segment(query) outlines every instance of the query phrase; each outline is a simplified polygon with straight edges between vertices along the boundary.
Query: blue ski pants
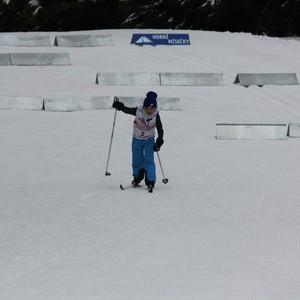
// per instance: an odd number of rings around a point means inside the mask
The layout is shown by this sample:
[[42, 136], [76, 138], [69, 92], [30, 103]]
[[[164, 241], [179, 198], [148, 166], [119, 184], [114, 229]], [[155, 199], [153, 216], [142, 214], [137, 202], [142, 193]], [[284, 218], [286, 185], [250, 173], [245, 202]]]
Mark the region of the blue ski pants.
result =
[[156, 181], [156, 172], [154, 158], [154, 153], [153, 149], [154, 143], [154, 138], [149, 138], [144, 140], [138, 139], [133, 137], [132, 142], [132, 161], [133, 177], [137, 178], [140, 169], [144, 168], [146, 172], [147, 180], [150, 181]]

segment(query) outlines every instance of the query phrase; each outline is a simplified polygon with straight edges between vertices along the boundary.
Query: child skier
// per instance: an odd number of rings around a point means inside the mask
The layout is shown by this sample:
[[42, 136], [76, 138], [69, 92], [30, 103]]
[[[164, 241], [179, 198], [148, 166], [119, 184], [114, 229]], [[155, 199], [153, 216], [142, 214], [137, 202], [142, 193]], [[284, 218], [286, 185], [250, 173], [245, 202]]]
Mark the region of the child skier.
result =
[[[135, 115], [135, 118], [133, 124], [132, 153], [132, 163], [133, 177], [132, 186], [136, 188], [145, 177], [145, 182], [148, 188], [149, 192], [152, 192], [156, 179], [156, 174], [154, 158], [154, 152], [159, 151], [164, 142], [163, 135], [164, 134], [160, 116], [157, 106], [157, 94], [150, 90], [147, 94], [142, 106], [130, 108], [125, 106], [124, 103], [118, 101], [114, 101], [113, 106], [114, 108], [127, 114]], [[158, 134], [158, 136], [155, 142], [155, 127]]]

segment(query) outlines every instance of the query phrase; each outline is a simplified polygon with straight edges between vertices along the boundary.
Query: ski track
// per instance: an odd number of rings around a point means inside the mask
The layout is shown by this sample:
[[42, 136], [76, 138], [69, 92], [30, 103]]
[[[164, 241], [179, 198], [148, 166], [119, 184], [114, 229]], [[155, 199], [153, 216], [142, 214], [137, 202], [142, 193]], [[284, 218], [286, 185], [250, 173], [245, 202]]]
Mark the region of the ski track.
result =
[[[252, 118], [256, 108], [246, 112], [236, 104], [239, 99], [224, 104], [222, 97], [255, 98], [257, 104], [263, 99], [262, 107], [281, 108], [268, 118], [282, 119], [281, 112], [295, 121], [300, 116], [298, 97], [299, 88], [271, 86], [243, 88], [232, 83], [236, 75], [233, 61], [226, 64], [214, 63], [214, 56], [204, 52], [194, 56], [193, 48], [173, 48], [124, 46], [128, 39], [120, 35], [121, 51], [117, 47], [100, 49], [101, 54], [107, 54], [107, 59], [114, 61], [116, 53], [124, 52], [122, 66], [105, 64], [103, 70], [135, 71], [142, 64], [144, 71], [223, 72], [225, 81], [224, 94], [215, 90], [220, 88], [158, 87], [162, 91], [187, 96], [184, 103], [184, 111], [165, 113], [166, 139], [162, 160], [171, 181], [163, 185], [158, 163], [157, 167], [158, 179], [153, 193], [148, 193], [145, 187], [120, 191], [119, 182], [130, 176], [130, 149], [123, 150], [130, 144], [127, 130], [133, 121], [126, 116], [119, 115], [111, 159], [112, 177], [103, 177], [111, 124], [111, 111], [69, 113], [1, 112], [2, 122], [0, 133], [6, 142], [0, 144], [0, 167], [3, 171], [0, 175], [0, 234], [1, 260], [0, 288], [5, 300], [34, 299], [82, 299], [197, 299], [202, 296], [208, 299], [268, 299], [284, 299], [284, 294], [290, 293], [292, 300], [300, 289], [293, 288], [292, 277], [298, 278], [300, 241], [297, 179], [299, 174], [297, 139], [293, 144], [262, 141], [239, 142], [215, 141], [211, 129], [217, 119], [236, 108], [229, 117]], [[131, 89], [113, 87], [112, 91], [124, 90], [130, 95]], [[98, 87], [101, 93], [107, 93], [107, 87]], [[144, 91], [145, 87], [137, 87], [133, 92]], [[212, 95], [211, 102], [201, 99]], [[136, 57], [138, 67], [131, 60]], [[288, 160], [287, 151], [293, 152]], [[80, 58], [77, 48], [74, 52]], [[278, 166], [272, 170], [275, 161]], [[122, 157], [118, 154], [122, 150]]]
[[195, 73], [203, 73], [207, 72], [214, 73], [223, 73], [223, 77], [225, 80], [233, 83], [234, 79], [235, 79], [236, 73], [227, 68], [222, 67], [218, 64], [211, 61], [211, 58], [202, 55], [194, 56], [186, 50], [183, 50], [177, 53], [171, 49], [167, 53], [161, 48], [157, 48], [156, 51], [160, 53], [159, 57], [168, 57], [174, 59], [175, 68], [181, 67], [176, 71], [186, 73], [185, 68], [190, 70], [191, 68], [195, 69]]
[[[184, 256], [188, 253], [192, 255], [219, 253], [235, 253], [240, 256], [247, 255], [269, 256], [278, 253], [296, 253], [300, 247], [300, 234], [297, 229], [297, 225], [278, 222], [270, 218], [265, 225], [260, 222], [264, 218], [260, 205], [265, 198], [256, 199], [257, 207], [248, 208], [245, 204], [247, 199], [236, 198], [236, 206], [229, 206], [218, 212], [211, 208], [206, 201], [195, 201], [173, 191], [172, 186], [166, 190], [159, 192], [159, 188], [151, 195], [140, 188], [128, 191], [127, 196], [130, 205], [125, 209], [126, 223], [124, 234], [126, 238], [122, 240], [120, 252], [129, 247], [139, 249], [140, 254], [149, 251], [177, 257]], [[227, 222], [218, 222], [218, 217], [211, 223], [212, 215], [226, 215]], [[167, 192], [171, 200], [164, 201], [164, 192]], [[129, 199], [137, 195], [143, 197], [133, 200]], [[181, 216], [178, 220], [178, 211], [181, 211]]]
[[[180, 54], [171, 53], [171, 51], [163, 52], [163, 49], [156, 50], [161, 52], [161, 56], [167, 57], [171, 57], [175, 59], [175, 61], [181, 62], [189, 65], [196, 66], [197, 68], [196, 72], [200, 72], [200, 73], [204, 71], [209, 72], [218, 72], [223, 73], [224, 83], [228, 82], [227, 85], [234, 85], [234, 80], [237, 73], [235, 73], [228, 68], [221, 67], [220, 65], [212, 62], [209, 62], [209, 58], [205, 57], [198, 56], [194, 57], [190, 54], [183, 51], [180, 52]], [[245, 93], [249, 92], [257, 96], [261, 99], [266, 100], [289, 111], [298, 116], [300, 116], [300, 101], [292, 99], [297, 99], [297, 91], [294, 93], [286, 90], [280, 91], [280, 87], [276, 86], [265, 86], [259, 89], [262, 90], [248, 88]], [[180, 62], [178, 65], [182, 65]], [[276, 90], [275, 92], [274, 87]]]
[[[257, 87], [252, 88], [250, 87], [248, 88], [250, 93], [254, 94], [254, 95], [259, 97], [259, 99], [267, 100], [269, 102], [275, 104], [275, 105], [291, 112], [293, 115], [300, 116], [300, 103], [297, 99], [295, 93], [289, 92], [285, 91], [287, 90], [282, 91], [277, 86], [275, 87], [265, 86], [263, 87], [258, 89]], [[290, 121], [286, 121], [287, 123]]]

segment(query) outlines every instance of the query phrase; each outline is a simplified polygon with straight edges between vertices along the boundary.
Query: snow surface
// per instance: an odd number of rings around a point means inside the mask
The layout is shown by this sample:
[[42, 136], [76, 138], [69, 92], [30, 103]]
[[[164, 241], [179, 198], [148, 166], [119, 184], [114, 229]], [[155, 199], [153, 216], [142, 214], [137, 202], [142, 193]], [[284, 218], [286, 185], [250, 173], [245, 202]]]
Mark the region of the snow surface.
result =
[[[160, 111], [165, 131], [165, 143], [159, 153], [168, 183], [163, 185], [159, 164], [157, 163], [158, 180], [153, 194], [148, 193], [144, 188], [121, 191], [118, 184], [128, 185], [131, 180], [131, 141], [132, 117], [118, 112], [109, 167], [110, 177], [104, 176], [114, 111], [109, 110], [66, 113], [38, 111], [0, 111], [0, 299], [9, 300], [95, 300], [125, 300], [273, 299], [300, 299], [300, 158], [300, 139], [289, 139], [282, 141], [224, 141], [215, 139], [216, 123], [281, 123], [300, 122], [300, 86], [270, 86], [246, 88], [233, 84], [236, 74], [250, 72], [295, 72], [300, 79], [300, 41], [242, 34], [190, 31], [191, 46], [138, 47], [129, 44], [134, 30], [107, 30], [84, 33], [111, 33], [115, 46], [88, 48], [38, 48], [42, 52], [69, 52], [72, 65], [60, 67], [0, 67], [0, 96], [76, 97], [83, 96], [143, 96], [150, 90], [156, 91], [159, 96], [180, 97], [182, 112]], [[95, 85], [96, 72], [215, 72], [224, 74], [224, 87], [167, 87], [158, 86], [112, 87]], [[0, 53], [25, 52], [37, 52], [35, 48], [0, 47]], [[56, 33], [50, 33], [53, 41]]]

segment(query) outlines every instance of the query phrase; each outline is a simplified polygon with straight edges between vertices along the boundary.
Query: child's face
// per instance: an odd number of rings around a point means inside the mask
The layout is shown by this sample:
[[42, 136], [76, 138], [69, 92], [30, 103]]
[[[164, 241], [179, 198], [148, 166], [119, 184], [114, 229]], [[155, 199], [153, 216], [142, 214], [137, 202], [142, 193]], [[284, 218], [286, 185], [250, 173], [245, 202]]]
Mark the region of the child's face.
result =
[[146, 114], [150, 115], [154, 113], [155, 109], [156, 108], [150, 107], [144, 107], [144, 112], [145, 110]]

